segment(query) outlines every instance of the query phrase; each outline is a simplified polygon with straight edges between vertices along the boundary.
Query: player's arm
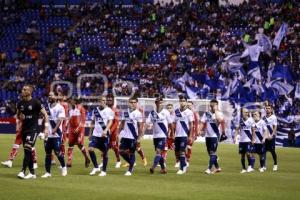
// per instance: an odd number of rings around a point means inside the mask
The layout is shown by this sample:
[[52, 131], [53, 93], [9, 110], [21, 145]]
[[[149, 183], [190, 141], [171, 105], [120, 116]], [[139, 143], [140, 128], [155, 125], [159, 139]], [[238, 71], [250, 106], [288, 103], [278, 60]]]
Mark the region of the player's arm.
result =
[[273, 125], [273, 131], [271, 137], [273, 137], [277, 135], [277, 125]]
[[252, 134], [252, 139], [251, 143], [254, 144], [255, 143], [256, 133], [255, 134], [256, 128], [254, 127], [251, 128]]
[[49, 137], [48, 136], [49, 121], [49, 118], [47, 113], [44, 107], [42, 107], [41, 110], [42, 111], [40, 111], [44, 118], [44, 126], [45, 128], [44, 127], [45, 138]]
[[92, 135], [95, 125], [95, 119], [92, 119], [90, 125], [89, 129], [89, 133], [88, 138], [91, 139]]
[[57, 120], [55, 128], [53, 129], [53, 133], [57, 132], [57, 131], [61, 125], [65, 118], [65, 111], [62, 106], [62, 109], [59, 111], [58, 116], [58, 120]]
[[192, 113], [189, 118], [189, 125], [190, 129], [188, 130], [190, 131], [188, 139], [190, 141], [188, 142], [192, 142], [194, 133], [194, 114]]
[[110, 129], [113, 123], [113, 119], [109, 119], [109, 120], [105, 129], [106, 130], [103, 130], [102, 136], [105, 137], [107, 137]]
[[263, 138], [262, 143], [265, 143], [265, 140], [270, 137], [270, 134], [266, 126], [266, 124], [263, 128]]
[[203, 137], [205, 135], [204, 130], [206, 127], [206, 114], [204, 113], [200, 121], [198, 129], [199, 131], [199, 135]]
[[234, 142], [235, 144], [237, 140], [237, 136], [239, 135], [239, 127], [236, 127], [235, 129]]

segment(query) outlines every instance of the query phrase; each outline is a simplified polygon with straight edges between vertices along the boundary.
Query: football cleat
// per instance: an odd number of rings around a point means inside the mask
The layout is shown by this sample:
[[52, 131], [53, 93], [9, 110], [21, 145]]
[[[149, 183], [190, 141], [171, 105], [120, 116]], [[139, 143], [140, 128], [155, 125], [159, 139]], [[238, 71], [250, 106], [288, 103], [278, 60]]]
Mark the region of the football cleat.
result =
[[101, 171], [101, 173], [97, 176], [103, 177], [107, 175], [107, 173], [103, 171]]
[[175, 162], [177, 163], [173, 166], [176, 168], [179, 168], [180, 166], [180, 162]]
[[29, 173], [29, 174], [24, 177], [24, 179], [36, 179], [36, 175], [34, 174]]
[[40, 177], [43, 178], [47, 178], [51, 177], [51, 174], [47, 172], [45, 174]]
[[209, 169], [208, 169], [203, 173], [208, 174], [212, 174], [212, 171]]
[[243, 173], [247, 173], [247, 170], [246, 169], [242, 169], [240, 173], [243, 174]]
[[38, 164], [37, 163], [33, 163], [33, 169], [37, 169], [38, 168]]
[[221, 168], [217, 168], [219, 169], [216, 169], [212, 172], [213, 174], [218, 173], [222, 171]]
[[91, 176], [95, 175], [97, 172], [100, 172], [100, 168], [93, 168], [93, 169], [90, 173]]
[[23, 171], [22, 171], [18, 173], [17, 177], [21, 179], [24, 179], [25, 177], [25, 175]]
[[131, 176], [133, 174], [129, 171], [128, 171], [123, 175], [127, 176]]
[[278, 165], [274, 165], [273, 167], [273, 171], [278, 171]]
[[184, 170], [179, 170], [179, 172], [178, 170], [176, 174], [179, 175], [185, 174], [187, 172]]
[[151, 175], [152, 174], [154, 173], [154, 169], [151, 167], [149, 170]]
[[12, 161], [10, 160], [5, 161], [1, 162], [1, 164], [9, 168], [12, 168]]
[[247, 172], [249, 173], [255, 171], [251, 166], [248, 166]]
[[67, 174], [67, 167], [66, 166], [61, 168], [62, 170], [62, 176], [66, 176]]

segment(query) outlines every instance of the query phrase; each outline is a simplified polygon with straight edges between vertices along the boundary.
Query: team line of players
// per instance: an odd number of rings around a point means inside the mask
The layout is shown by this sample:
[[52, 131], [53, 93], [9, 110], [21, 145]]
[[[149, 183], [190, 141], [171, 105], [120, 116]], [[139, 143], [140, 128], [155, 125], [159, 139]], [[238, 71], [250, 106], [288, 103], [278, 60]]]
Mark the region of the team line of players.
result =
[[[199, 119], [198, 112], [193, 109], [193, 103], [188, 101], [184, 96], [179, 96], [179, 108], [174, 110], [172, 104], [168, 104], [166, 110], [163, 98], [157, 98], [155, 102], [156, 108], [151, 111], [145, 120], [141, 111], [138, 107], [138, 99], [133, 97], [128, 100], [129, 108], [120, 112], [114, 105], [114, 99], [111, 95], [99, 97], [99, 105], [92, 110], [92, 120], [90, 128], [88, 154], [84, 146], [85, 118], [85, 109], [73, 99], [68, 103], [57, 101], [54, 94], [50, 91], [47, 105], [42, 106], [37, 100], [31, 98], [32, 87], [24, 86], [22, 92], [22, 99], [18, 106], [17, 137], [8, 161], [1, 163], [11, 168], [12, 162], [16, 155], [19, 146], [23, 141], [24, 152], [23, 168], [17, 177], [26, 179], [37, 178], [34, 171], [36, 160], [34, 145], [38, 132], [36, 126], [37, 116], [40, 112], [44, 115], [45, 127], [45, 165], [46, 173], [41, 177], [46, 178], [51, 177], [51, 171], [52, 150], [60, 162], [63, 177], [67, 175], [67, 167], [72, 167], [72, 158], [74, 145], [78, 146], [85, 158], [85, 167], [89, 166], [91, 159], [93, 166], [90, 176], [97, 173], [101, 176], [107, 176], [108, 151], [111, 147], [114, 151], [117, 159], [116, 168], [120, 167], [120, 156], [129, 164], [125, 176], [131, 176], [135, 165], [135, 150], [140, 151], [145, 165], [148, 165], [140, 144], [145, 128], [152, 129], [155, 154], [153, 163], [149, 171], [153, 174], [157, 165], [161, 168], [160, 173], [167, 174], [165, 162], [168, 148], [174, 148], [176, 158], [177, 174], [181, 175], [187, 172], [193, 143], [199, 135], [204, 136], [209, 157], [208, 167], [205, 171], [206, 175], [221, 172], [217, 154], [218, 142], [226, 139], [224, 117], [218, 109], [218, 100], [210, 100], [210, 109]], [[254, 171], [255, 154], [259, 155], [260, 163], [259, 172], [265, 172], [266, 151], [271, 151], [274, 161], [273, 171], [277, 170], [277, 156], [275, 152], [275, 140], [277, 125], [277, 119], [270, 104], [266, 104], [266, 116], [262, 118], [260, 111], [254, 111], [251, 118], [249, 111], [245, 108], [242, 109], [242, 116], [236, 126], [235, 141], [239, 134], [239, 152], [241, 156], [242, 173]], [[68, 151], [67, 165], [64, 160], [65, 144], [67, 137], [69, 146]], [[99, 166], [95, 150], [100, 150], [102, 162]], [[26, 166], [30, 172], [25, 176]], [[245, 160], [246, 156], [248, 160], [248, 169]], [[119, 146], [119, 137], [121, 138]]]

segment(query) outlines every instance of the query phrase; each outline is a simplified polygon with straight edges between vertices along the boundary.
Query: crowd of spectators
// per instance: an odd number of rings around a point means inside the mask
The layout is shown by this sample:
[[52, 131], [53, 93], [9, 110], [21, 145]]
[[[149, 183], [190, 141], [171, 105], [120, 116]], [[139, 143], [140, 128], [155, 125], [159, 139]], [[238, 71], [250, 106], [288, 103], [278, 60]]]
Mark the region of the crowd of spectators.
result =
[[[248, 45], [255, 43], [255, 37], [259, 29], [268, 37], [273, 40], [282, 23], [288, 23], [288, 32], [281, 42], [279, 49], [274, 48], [268, 53], [262, 53], [259, 60], [262, 77], [259, 81], [259, 85], [265, 85], [271, 78], [268, 74], [269, 68], [276, 63], [285, 66], [288, 70], [292, 77], [291, 85], [295, 87], [300, 81], [300, 70], [299, 61], [300, 49], [299, 40], [300, 22], [299, 1], [290, 0], [275, 4], [268, 1], [250, 0], [237, 6], [231, 5], [220, 6], [204, 0], [194, 1], [187, 0], [177, 5], [171, 3], [164, 6], [157, 4], [136, 4], [132, 6], [97, 4], [88, 5], [56, 7], [52, 5], [45, 7], [39, 5], [5, 6], [1, 7], [0, 22], [0, 42], [2, 37], [6, 37], [6, 28], [27, 22], [27, 29], [18, 35], [16, 45], [11, 53], [0, 47], [0, 58], [1, 90], [12, 94], [9, 99], [1, 98], [1, 111], [6, 106], [17, 100], [16, 93], [24, 83], [31, 83], [37, 87], [36, 95], [42, 97], [49, 91], [51, 83], [55, 81], [69, 81], [76, 87], [79, 75], [101, 73], [108, 78], [108, 91], [113, 91], [119, 95], [129, 95], [133, 93], [142, 97], [154, 97], [162, 93], [169, 97], [173, 97], [177, 94], [186, 92], [185, 87], [193, 88], [200, 98], [215, 98], [219, 96], [224, 96], [230, 83], [237, 77], [242, 87], [249, 79], [247, 72], [249, 68], [249, 59], [241, 59], [246, 76], [239, 76], [223, 68], [223, 61], [225, 57], [235, 53], [242, 53]], [[276, 95], [272, 102], [278, 107], [277, 113], [283, 116], [300, 114], [300, 99], [294, 98], [294, 90], [286, 95]], [[85, 78], [79, 86], [83, 95], [100, 95], [105, 89], [103, 81], [98, 78]], [[262, 101], [267, 100], [268, 96], [263, 97], [256, 92], [250, 94], [246, 90], [244, 97], [233, 94], [226, 98], [237, 103], [251, 101]], [[43, 38], [42, 28], [49, 20], [63, 18], [70, 21], [67, 27], [53, 26], [47, 30], [46, 36], [50, 39]], [[37, 18], [29, 19], [22, 14], [28, 12], [38, 12]], [[177, 82], [186, 73], [190, 76], [189, 80], [184, 80], [184, 87]], [[222, 84], [211, 84], [220, 80]], [[68, 89], [63, 87], [63, 92]]]

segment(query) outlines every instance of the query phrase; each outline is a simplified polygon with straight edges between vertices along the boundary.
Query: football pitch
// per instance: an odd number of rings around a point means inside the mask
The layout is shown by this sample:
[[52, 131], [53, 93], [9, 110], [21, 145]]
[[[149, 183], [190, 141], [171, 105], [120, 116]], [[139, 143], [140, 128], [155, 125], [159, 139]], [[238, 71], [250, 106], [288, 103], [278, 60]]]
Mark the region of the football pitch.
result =
[[[20, 148], [19, 153], [13, 164], [13, 168], [7, 168], [0, 166], [0, 200], [17, 199], [39, 199], [46, 200], [65, 199], [75, 200], [79, 199], [83, 200], [102, 199], [135, 200], [139, 199], [143, 200], [148, 199], [179, 199], [184, 200], [191, 199], [212, 200], [219, 199], [226, 200], [238, 199], [269, 200], [280, 199], [295, 200], [300, 198], [300, 149], [292, 148], [277, 148], [279, 164], [279, 171], [275, 172], [271, 171], [273, 166], [271, 155], [268, 153], [267, 167], [267, 171], [263, 173], [258, 172], [257, 168], [260, 160], [256, 160], [256, 171], [252, 173], [240, 174], [241, 165], [237, 147], [236, 145], [224, 144], [219, 144], [218, 154], [220, 158], [219, 162], [222, 169], [221, 173], [210, 175], [203, 174], [207, 167], [208, 157], [203, 143], [196, 143], [193, 147], [193, 154], [187, 174], [181, 175], [175, 175], [178, 169], [174, 168], [174, 152], [169, 150], [167, 164], [168, 174], [164, 175], [160, 174], [158, 167], [153, 175], [148, 172], [154, 156], [153, 144], [151, 140], [143, 140], [142, 145], [148, 160], [148, 166], [144, 167], [138, 154], [136, 154], [137, 160], [137, 164], [131, 177], [123, 176], [127, 169], [123, 167], [119, 169], [114, 169], [115, 158], [111, 150], [109, 154], [109, 163], [106, 177], [93, 176], [89, 176], [92, 166], [89, 168], [84, 168], [84, 159], [80, 152], [76, 147], [74, 150], [74, 158], [72, 168], [68, 169], [68, 176], [62, 177], [56, 164], [51, 167], [52, 178], [46, 179], [39, 178], [44, 174], [44, 155], [43, 142], [38, 139], [36, 147], [38, 152], [38, 161], [39, 167], [36, 172], [39, 177], [35, 180], [21, 180], [17, 178], [17, 174], [20, 170], [23, 156], [23, 149]], [[0, 135], [0, 161], [6, 160], [14, 141], [14, 135]]]

